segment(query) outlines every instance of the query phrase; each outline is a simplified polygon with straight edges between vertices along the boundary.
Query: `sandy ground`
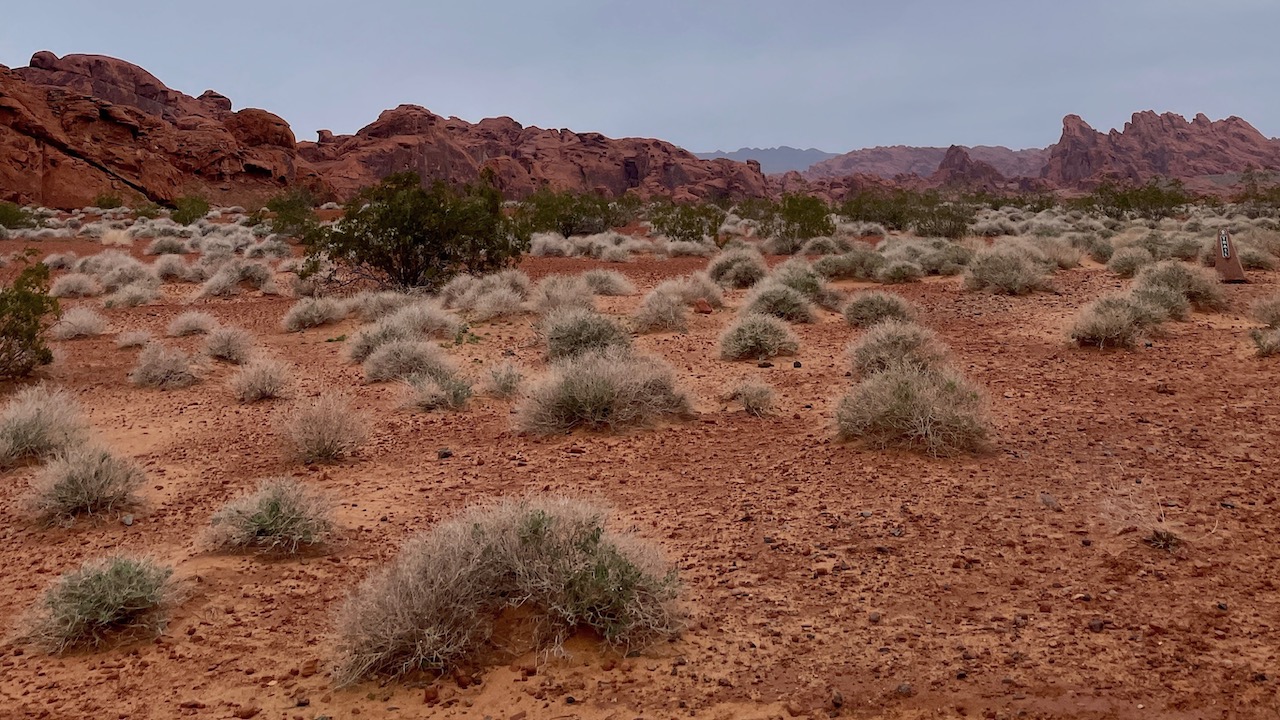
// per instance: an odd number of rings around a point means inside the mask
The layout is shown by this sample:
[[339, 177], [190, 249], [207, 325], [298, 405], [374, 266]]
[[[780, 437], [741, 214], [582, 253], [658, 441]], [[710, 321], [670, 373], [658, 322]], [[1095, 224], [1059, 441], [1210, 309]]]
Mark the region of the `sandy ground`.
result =
[[[732, 291], [722, 312], [693, 316], [690, 332], [639, 337], [638, 348], [664, 356], [696, 399], [696, 419], [618, 435], [522, 436], [512, 429], [512, 403], [480, 395], [461, 413], [417, 414], [403, 408], [400, 387], [364, 384], [336, 338], [356, 330], [355, 321], [288, 335], [278, 326], [292, 299], [251, 295], [190, 303], [193, 286], [167, 285], [165, 302], [109, 311], [109, 334], [55, 345], [58, 360], [41, 375], [79, 395], [99, 440], [146, 467], [145, 501], [129, 527], [113, 518], [49, 530], [24, 515], [20, 503], [34, 469], [11, 470], [0, 482], [0, 632], [10, 638], [21, 615], [57, 575], [86, 559], [119, 551], [145, 553], [174, 566], [186, 595], [160, 639], [54, 658], [7, 640], [0, 645], [0, 717], [13, 718], [737, 718], [812, 717], [1277, 718], [1280, 635], [1279, 362], [1253, 357], [1246, 308], [1251, 300], [1280, 290], [1275, 273], [1252, 273], [1253, 284], [1227, 287], [1232, 310], [1172, 324], [1148, 346], [1129, 352], [1097, 352], [1069, 346], [1063, 330], [1080, 306], [1126, 284], [1096, 266], [1058, 274], [1058, 293], [1011, 298], [964, 291], [955, 277], [896, 287], [951, 346], [955, 365], [988, 390], [997, 431], [990, 453], [943, 460], [836, 443], [831, 429], [835, 403], [851, 384], [842, 351], [857, 334], [832, 312], [798, 330], [801, 352], [768, 368], [717, 359], [717, 338], [744, 294]], [[408, 537], [473, 502], [541, 491], [600, 497], [615, 509], [614, 523], [657, 541], [680, 570], [690, 625], [683, 637], [627, 659], [600, 653], [588, 639], [573, 641], [564, 657], [525, 656], [513, 664], [471, 671], [474, 679], [419, 679], [335, 689], [327, 675], [333, 615], [348, 592]], [[115, 333], [144, 328], [160, 336], [171, 317], [194, 306], [253, 332], [265, 352], [296, 366], [295, 398], [343, 388], [372, 425], [371, 439], [354, 458], [334, 466], [306, 468], [289, 458], [280, 431], [289, 400], [241, 407], [224, 384], [230, 368], [208, 363], [199, 386], [170, 393], [135, 389], [125, 379], [138, 351], [115, 349]], [[336, 497], [343, 539], [326, 554], [283, 560], [213, 554], [200, 537], [213, 511], [262, 477], [295, 474]], [[449, 350], [476, 376], [508, 351], [535, 376], [546, 368], [527, 318], [477, 325], [480, 341]], [[779, 412], [759, 419], [717, 399], [726, 384], [756, 376], [779, 390]], [[705, 259], [613, 264], [646, 291], [662, 279], [701, 268]], [[535, 277], [602, 266], [587, 260], [530, 258], [521, 267]], [[1149, 546], [1141, 538], [1161, 520], [1187, 541], [1172, 554]], [[41, 253], [70, 248], [86, 255], [99, 246], [72, 241], [40, 244]], [[606, 313], [627, 314], [637, 297], [601, 299]]]

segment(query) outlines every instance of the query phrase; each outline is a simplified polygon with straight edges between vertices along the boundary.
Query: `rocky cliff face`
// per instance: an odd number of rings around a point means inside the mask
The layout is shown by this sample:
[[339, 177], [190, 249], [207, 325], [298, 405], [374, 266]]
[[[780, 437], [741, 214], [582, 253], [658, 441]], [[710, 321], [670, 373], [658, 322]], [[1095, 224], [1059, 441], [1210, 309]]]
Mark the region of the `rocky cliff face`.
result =
[[1189, 122], [1176, 113], [1136, 112], [1122, 130], [1104, 134], [1095, 130], [1077, 115], [1064, 117], [1061, 140], [1049, 148], [1049, 160], [1042, 173], [1044, 179], [1062, 188], [1089, 188], [1103, 181], [1142, 183], [1156, 176], [1193, 180], [1207, 176], [1241, 172], [1247, 168], [1280, 169], [1280, 144], [1264, 136], [1238, 116], [1214, 122], [1201, 113]]
[[[832, 178], [852, 174], [865, 174], [888, 178], [909, 174], [928, 177], [938, 170], [948, 152], [949, 148], [933, 147], [888, 146], [857, 150], [814, 164], [803, 174], [810, 179]], [[993, 166], [1003, 177], [1039, 176], [1048, 155], [1047, 149], [1012, 150], [1001, 146], [962, 147], [972, 159]]]
[[475, 182], [484, 170], [492, 171], [499, 188], [509, 197], [521, 198], [546, 185], [557, 190], [594, 191], [615, 197], [631, 191], [643, 197], [662, 195], [685, 200], [718, 196], [762, 197], [769, 189], [758, 163], [739, 163], [726, 160], [703, 160], [680, 148], [659, 140], [634, 138], [612, 139], [599, 134], [525, 127], [510, 118], [492, 118], [474, 124], [455, 118], [445, 118], [416, 105], [404, 105], [382, 113], [378, 120], [351, 136], [338, 136], [322, 131], [316, 142], [299, 143], [300, 153], [345, 197], [391, 173], [411, 169], [426, 178], [459, 183]]
[[197, 99], [172, 90], [138, 66], [102, 56], [69, 56], [59, 59], [49, 53], [36, 53], [30, 67], [13, 70], [0, 66], [0, 199], [59, 207], [88, 206], [97, 194], [108, 192], [166, 202], [186, 193], [199, 193], [220, 204], [236, 204], [270, 195], [287, 186], [303, 182], [324, 187], [318, 175], [298, 159], [293, 134], [282, 119], [264, 110], [248, 109], [232, 113], [229, 101], [212, 91]]
[[991, 192], [1003, 189], [1007, 179], [991, 164], [973, 159], [967, 151], [960, 146], [953, 145], [948, 150], [937, 170], [929, 178], [931, 183], [943, 187], [960, 187], [969, 190], [981, 190]]

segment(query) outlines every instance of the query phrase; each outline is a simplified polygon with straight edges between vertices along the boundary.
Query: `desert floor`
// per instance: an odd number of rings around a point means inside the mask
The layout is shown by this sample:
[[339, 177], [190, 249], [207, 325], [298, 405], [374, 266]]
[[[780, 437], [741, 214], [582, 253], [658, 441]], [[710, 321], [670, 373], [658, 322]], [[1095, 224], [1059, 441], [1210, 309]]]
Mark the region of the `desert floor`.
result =
[[[768, 367], [718, 359], [717, 336], [732, 320], [745, 291], [728, 292], [726, 309], [692, 317], [689, 333], [638, 336], [637, 348], [666, 358], [697, 402], [695, 419], [621, 434], [522, 435], [512, 430], [513, 403], [479, 394], [463, 412], [422, 414], [404, 408], [402, 387], [366, 384], [335, 338], [355, 332], [357, 321], [285, 334], [279, 320], [294, 300], [248, 292], [231, 299], [188, 301], [195, 286], [167, 284], [162, 303], [103, 311], [112, 327], [100, 338], [54, 343], [57, 361], [38, 375], [79, 395], [98, 440], [146, 466], [145, 502], [128, 526], [114, 518], [46, 529], [26, 517], [21, 502], [35, 467], [12, 470], [0, 482], [0, 714], [4, 718], [658, 718], [887, 717], [1257, 718], [1279, 716], [1280, 532], [1280, 361], [1255, 358], [1249, 338], [1248, 302], [1280, 290], [1278, 273], [1251, 273], [1251, 284], [1227, 287], [1230, 311], [1195, 315], [1133, 351], [1101, 352], [1068, 345], [1064, 330], [1079, 307], [1128, 283], [1093, 265], [1055, 275], [1056, 292], [1015, 298], [965, 291], [956, 277], [895, 286], [952, 348], [955, 366], [988, 390], [996, 431], [989, 453], [944, 459], [837, 443], [832, 426], [835, 403], [852, 384], [843, 350], [858, 333], [826, 310], [814, 325], [796, 325], [801, 351]], [[625, 658], [604, 653], [588, 638], [575, 638], [563, 657], [533, 654], [456, 677], [334, 687], [328, 674], [334, 614], [349, 591], [407, 538], [474, 502], [533, 491], [600, 497], [614, 509], [613, 523], [657, 541], [680, 571], [690, 626], [680, 639]], [[343, 388], [371, 423], [370, 441], [352, 458], [333, 466], [303, 467], [285, 451], [280, 430], [289, 400], [241, 406], [225, 386], [231, 367], [207, 362], [200, 385], [170, 392], [134, 389], [125, 378], [138, 350], [116, 350], [115, 333], [143, 328], [160, 336], [171, 317], [196, 308], [251, 331], [266, 352], [295, 366], [295, 398]], [[171, 563], [186, 594], [160, 639], [53, 658], [11, 640], [21, 616], [55, 577], [86, 559], [124, 550]], [[213, 553], [201, 537], [213, 511], [263, 477], [299, 475], [337, 499], [342, 539], [327, 551], [289, 560]], [[528, 316], [472, 326], [480, 341], [449, 349], [475, 378], [509, 352], [536, 377], [546, 368]], [[528, 258], [520, 266], [534, 278], [602, 266], [620, 270], [644, 292], [662, 280], [703, 268], [704, 258], [644, 258], [611, 265], [582, 259]], [[743, 377], [763, 378], [779, 392], [779, 412], [759, 419], [717, 399], [726, 386]], [[1163, 525], [1186, 540], [1173, 553], [1151, 547], [1142, 538]], [[639, 296], [599, 299], [604, 312], [625, 316], [640, 302]], [[89, 240], [38, 243], [39, 252], [100, 250]], [[165, 341], [195, 350], [200, 338]]]

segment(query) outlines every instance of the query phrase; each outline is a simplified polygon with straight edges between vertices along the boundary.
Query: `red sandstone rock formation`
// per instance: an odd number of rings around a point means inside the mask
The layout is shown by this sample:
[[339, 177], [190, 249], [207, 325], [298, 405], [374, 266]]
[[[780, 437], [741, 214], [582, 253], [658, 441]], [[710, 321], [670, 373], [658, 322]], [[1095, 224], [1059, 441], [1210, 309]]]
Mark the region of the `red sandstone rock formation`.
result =
[[[874, 175], [885, 178], [911, 174], [926, 177], [937, 171], [948, 152], [948, 148], [930, 147], [891, 146], [860, 149], [814, 164], [804, 173], [805, 177], [812, 180], [856, 174]], [[1012, 150], [1001, 146], [962, 147], [973, 160], [991, 165], [1004, 177], [1039, 176], [1047, 157], [1047, 149]]]
[[992, 192], [1004, 189], [1007, 179], [994, 167], [990, 164], [972, 159], [965, 149], [960, 146], [953, 145], [948, 150], [937, 171], [929, 177], [930, 183], [943, 187], [959, 187], [969, 190], [980, 190]]

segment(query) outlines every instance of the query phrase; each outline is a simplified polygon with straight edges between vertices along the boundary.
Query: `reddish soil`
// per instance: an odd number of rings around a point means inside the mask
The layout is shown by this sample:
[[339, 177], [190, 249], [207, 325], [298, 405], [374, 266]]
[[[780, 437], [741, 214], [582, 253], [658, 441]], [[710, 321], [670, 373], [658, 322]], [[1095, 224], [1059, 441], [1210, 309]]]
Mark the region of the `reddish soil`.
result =
[[[1257, 718], [1277, 716], [1280, 634], [1280, 504], [1277, 491], [1280, 361], [1255, 359], [1248, 338], [1247, 303], [1279, 289], [1275, 273], [1252, 273], [1253, 284], [1226, 287], [1232, 310], [1173, 324], [1149, 345], [1130, 352], [1098, 352], [1068, 346], [1063, 330], [1078, 308], [1125, 283], [1094, 266], [1058, 274], [1057, 293], [1011, 298], [964, 291], [955, 277], [896, 287], [952, 346], [956, 366], [989, 391], [997, 431], [989, 453], [942, 459], [836, 443], [831, 426], [835, 402], [852, 385], [842, 351], [857, 334], [831, 312], [798, 330], [802, 350], [768, 368], [717, 359], [717, 339], [744, 293], [730, 292], [726, 310], [691, 317], [691, 332], [639, 337], [638, 346], [667, 358], [697, 401], [696, 419], [617, 435], [522, 436], [511, 429], [511, 403], [479, 395], [463, 413], [417, 414], [401, 407], [402, 391], [393, 385], [366, 386], [335, 338], [355, 331], [355, 322], [286, 335], [278, 325], [291, 299], [251, 295], [188, 303], [193, 286], [167, 286], [165, 303], [107, 311], [112, 332], [99, 338], [56, 344], [57, 361], [41, 375], [78, 393], [100, 441], [146, 465], [150, 480], [132, 526], [111, 519], [48, 530], [28, 519], [20, 504], [33, 468], [11, 471], [0, 485], [0, 613], [6, 638], [53, 578], [88, 558], [120, 551], [146, 553], [173, 565], [186, 593], [160, 639], [53, 658], [12, 641], [0, 645], [0, 716], [8, 718], [662, 718], [887, 717]], [[518, 664], [473, 670], [474, 681], [416, 679], [335, 690], [327, 676], [333, 615], [347, 593], [406, 539], [467, 505], [499, 496], [545, 491], [600, 497], [616, 508], [614, 522], [659, 542], [680, 570], [691, 625], [680, 639], [629, 658], [613, 657], [579, 637], [562, 657], [525, 656], [537, 672], [526, 679]], [[171, 317], [194, 306], [253, 332], [267, 352], [296, 365], [296, 396], [341, 387], [369, 419], [374, 433], [355, 457], [336, 466], [307, 468], [290, 459], [279, 437], [289, 401], [241, 407], [224, 386], [230, 369], [210, 364], [194, 388], [168, 392], [136, 390], [125, 379], [137, 351], [115, 349], [113, 333], [144, 328], [160, 336]], [[326, 554], [282, 561], [211, 553], [200, 536], [214, 510], [264, 477], [293, 473], [335, 495], [344, 538]], [[528, 319], [477, 325], [480, 341], [450, 350], [476, 373], [508, 351], [537, 375], [545, 368]], [[717, 400], [724, 386], [744, 376], [759, 376], [779, 390], [779, 413], [758, 419]], [[703, 259], [613, 264], [645, 290], [663, 279], [702, 267]], [[528, 259], [522, 267], [535, 277], [603, 265], [579, 259]], [[1150, 547], [1142, 538], [1162, 521], [1186, 541], [1173, 553]], [[625, 314], [638, 297], [601, 299], [607, 313]], [[39, 247], [93, 252], [93, 243], [62, 242]]]

